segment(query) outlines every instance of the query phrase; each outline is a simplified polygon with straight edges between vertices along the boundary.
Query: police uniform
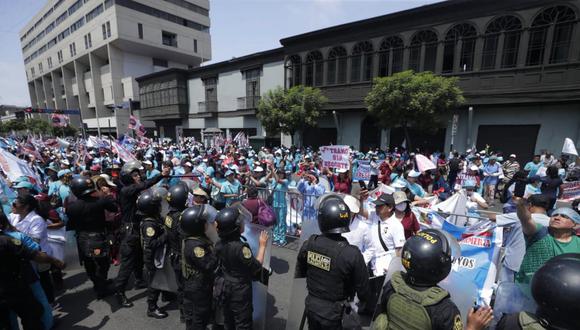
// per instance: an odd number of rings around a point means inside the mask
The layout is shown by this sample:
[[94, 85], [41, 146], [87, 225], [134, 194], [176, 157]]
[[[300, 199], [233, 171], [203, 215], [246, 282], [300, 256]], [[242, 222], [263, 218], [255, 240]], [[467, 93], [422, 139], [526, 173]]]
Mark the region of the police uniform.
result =
[[544, 323], [534, 315], [530, 313], [526, 312], [521, 312], [519, 313], [503, 315], [496, 327], [497, 330], [543, 330], [548, 328], [544, 326], [547, 323]]
[[183, 295], [183, 309], [186, 322], [186, 329], [205, 329], [209, 323], [212, 315], [213, 285], [214, 283], [215, 271], [218, 265], [218, 259], [214, 251], [211, 241], [205, 237], [189, 237], [183, 240], [182, 255]]
[[67, 230], [76, 230], [77, 236], [77, 243], [80, 255], [79, 256], [85, 268], [87, 274], [93, 285], [98, 297], [101, 298], [107, 295], [107, 277], [110, 264], [110, 249], [111, 243], [107, 234], [107, 223], [105, 219], [105, 210], [112, 212], [117, 211], [117, 207], [113, 199], [109, 197], [98, 198], [86, 196], [78, 199], [68, 206], [66, 212], [69, 220], [67, 223]]
[[20, 240], [9, 237], [0, 231], [0, 259], [2, 262], [2, 267], [0, 267], [0, 329], [11, 329], [10, 311], [13, 311], [21, 320], [24, 329], [44, 329], [42, 321], [42, 316], [44, 312], [42, 305], [36, 300], [30, 287], [32, 280], [29, 276], [35, 276], [29, 261], [35, 258], [38, 252], [25, 247]]
[[264, 270], [261, 264], [254, 256], [248, 244], [240, 240], [239, 236], [234, 240], [222, 240], [216, 244], [216, 251], [222, 266], [224, 283], [223, 294], [223, 303], [225, 323], [226, 329], [237, 329], [239, 330], [252, 329], [253, 325], [252, 284], [252, 280], [260, 280], [263, 274], [269, 272]]
[[298, 255], [295, 274], [296, 278], [307, 277], [308, 295], [306, 299], [306, 314], [308, 318], [309, 329], [342, 329], [343, 310], [348, 298], [353, 298], [356, 292], [361, 302], [367, 301], [369, 278], [367, 270], [362, 254], [355, 246], [349, 245], [347, 240], [339, 235], [312, 235], [302, 246]]
[[161, 223], [160, 219], [151, 216], [147, 216], [142, 220], [141, 227], [141, 235], [143, 250], [143, 262], [148, 275], [147, 302], [150, 310], [154, 310], [157, 309], [157, 302], [161, 291], [153, 288], [151, 286], [156, 271], [155, 262], [155, 258], [158, 250], [163, 248], [167, 238], [167, 235], [163, 226]]
[[167, 239], [168, 255], [170, 259], [171, 265], [174, 271], [178, 289], [177, 296], [181, 316], [183, 320], [183, 283], [181, 259], [181, 254], [183, 234], [180, 228], [180, 220], [181, 212], [172, 207], [171, 207], [169, 212], [165, 218], [164, 224], [167, 235]]

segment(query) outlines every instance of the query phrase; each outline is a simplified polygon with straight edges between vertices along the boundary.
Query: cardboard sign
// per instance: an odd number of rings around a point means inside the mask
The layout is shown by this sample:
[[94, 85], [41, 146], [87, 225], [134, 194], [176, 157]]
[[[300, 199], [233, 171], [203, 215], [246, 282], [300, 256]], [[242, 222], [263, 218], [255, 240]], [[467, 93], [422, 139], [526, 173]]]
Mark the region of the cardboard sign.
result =
[[334, 146], [324, 146], [320, 148], [322, 153], [323, 165], [325, 167], [339, 169], [350, 169], [350, 163], [349, 159], [350, 155], [350, 149], [348, 146], [340, 145]]
[[362, 161], [358, 161], [358, 165], [355, 172], [354, 171], [353, 180], [354, 182], [362, 180], [362, 181], [366, 181], [370, 180], [371, 173], [370, 162], [369, 160], [360, 160]]

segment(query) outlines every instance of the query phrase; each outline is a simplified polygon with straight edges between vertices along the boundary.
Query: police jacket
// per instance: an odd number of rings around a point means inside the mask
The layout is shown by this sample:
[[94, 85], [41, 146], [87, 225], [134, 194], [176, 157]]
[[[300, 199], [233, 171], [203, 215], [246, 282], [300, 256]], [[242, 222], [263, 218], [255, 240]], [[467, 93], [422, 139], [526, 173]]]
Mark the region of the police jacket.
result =
[[216, 252], [221, 263], [225, 279], [229, 281], [251, 283], [251, 281], [260, 279], [263, 268], [261, 264], [254, 256], [248, 244], [240, 240], [237, 236], [236, 238], [227, 240], [220, 240], [216, 245]]
[[182, 251], [182, 273], [185, 283], [185, 290], [193, 290], [198, 287], [209, 288], [213, 285], [213, 280], [218, 264], [218, 259], [211, 242], [207, 237], [188, 237], [183, 240]]
[[496, 327], [497, 330], [542, 330], [547, 328], [543, 326], [538, 317], [530, 313], [524, 312], [512, 314], [504, 314], [501, 318]]
[[106, 229], [107, 223], [105, 219], [105, 210], [112, 212], [118, 211], [114, 200], [110, 197], [97, 198], [95, 197], [88, 197], [84, 199], [78, 199], [72, 203], [67, 207], [66, 212], [68, 217], [67, 230], [75, 230], [81, 232], [96, 232], [103, 233]]
[[160, 174], [150, 179], [140, 183], [136, 183], [125, 186], [120, 190], [119, 195], [119, 203], [121, 207], [122, 221], [124, 223], [140, 223], [141, 217], [136, 214], [136, 202], [138, 197], [141, 192], [153, 186], [163, 178]]
[[167, 232], [167, 243], [170, 253], [177, 256], [181, 256], [181, 250], [182, 240], [184, 236], [180, 226], [180, 220], [181, 212], [173, 208], [170, 208], [170, 211], [167, 215], [164, 220], [165, 229]]
[[[295, 272], [295, 278], [306, 277], [309, 296], [314, 298], [307, 301], [309, 310], [322, 313], [321, 309], [326, 308], [335, 302], [341, 302], [353, 297], [356, 293], [360, 301], [367, 302], [369, 290], [369, 277], [364, 259], [360, 251], [354, 245], [349, 245], [347, 240], [339, 235], [312, 235], [302, 246], [299, 252]], [[327, 319], [335, 319], [340, 317], [339, 311], [335, 310], [336, 314], [328, 311]]]
[[144, 264], [149, 270], [154, 269], [154, 261], [157, 251], [163, 249], [164, 244], [166, 243], [167, 235], [163, 225], [162, 226], [160, 219], [148, 216], [143, 219], [141, 226], [141, 238], [142, 240]]
[[0, 267], [0, 297], [5, 298], [11, 296], [19, 295], [20, 290], [29, 290], [29, 284], [36, 279], [29, 277], [34, 274], [29, 261], [36, 257], [38, 251], [27, 248], [20, 240], [8, 236], [0, 230], [0, 260], [2, 260], [2, 267]]

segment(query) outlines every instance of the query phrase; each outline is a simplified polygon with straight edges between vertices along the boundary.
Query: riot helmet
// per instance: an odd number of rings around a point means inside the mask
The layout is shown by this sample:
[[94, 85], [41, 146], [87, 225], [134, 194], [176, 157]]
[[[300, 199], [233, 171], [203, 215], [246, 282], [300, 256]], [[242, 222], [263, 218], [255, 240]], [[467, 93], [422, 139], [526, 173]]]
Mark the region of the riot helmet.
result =
[[207, 212], [205, 212], [205, 205], [196, 205], [186, 209], [181, 213], [180, 224], [181, 228], [186, 235], [193, 236], [200, 236], [204, 235], [205, 231], [205, 225], [207, 222]]
[[87, 177], [82, 176], [74, 178], [71, 182], [70, 187], [70, 188], [73, 194], [79, 199], [95, 191], [95, 185], [93, 181], [89, 178]]
[[220, 238], [223, 238], [231, 236], [236, 236], [233, 234], [239, 233], [242, 225], [242, 217], [238, 209], [232, 207], [228, 207], [223, 209], [217, 214], [216, 218], [218, 234]]
[[167, 197], [167, 201], [169, 204], [169, 206], [179, 211], [183, 211], [187, 205], [189, 189], [185, 183], [179, 182], [179, 183], [169, 188]]
[[144, 170], [144, 166], [143, 168], [141, 161], [134, 160], [126, 163], [122, 166], [121, 171], [121, 181], [125, 184], [131, 184], [134, 182], [131, 176], [132, 172]]
[[349, 227], [351, 218], [351, 213], [346, 203], [338, 196], [336, 197], [330, 197], [321, 203], [318, 212], [318, 223], [320, 231], [324, 234], [338, 234], [345, 233], [350, 231]]
[[161, 207], [162, 197], [158, 194], [150, 190], [147, 190], [141, 194], [137, 200], [137, 207], [138, 213], [142, 215], [157, 216], [161, 213]]
[[540, 318], [541, 323], [545, 322], [550, 328], [563, 329], [568, 329], [577, 328], [580, 323], [580, 313], [577, 312], [580, 305], [580, 253], [569, 253], [557, 256], [551, 259], [535, 272], [531, 282], [531, 289], [532, 295], [538, 307], [536, 315]]
[[451, 249], [448, 241], [444, 234], [435, 229], [427, 229], [408, 239], [403, 246], [401, 256], [403, 265], [407, 272], [407, 278], [410, 284], [418, 286], [433, 286], [447, 277], [450, 272], [452, 264], [451, 255]]

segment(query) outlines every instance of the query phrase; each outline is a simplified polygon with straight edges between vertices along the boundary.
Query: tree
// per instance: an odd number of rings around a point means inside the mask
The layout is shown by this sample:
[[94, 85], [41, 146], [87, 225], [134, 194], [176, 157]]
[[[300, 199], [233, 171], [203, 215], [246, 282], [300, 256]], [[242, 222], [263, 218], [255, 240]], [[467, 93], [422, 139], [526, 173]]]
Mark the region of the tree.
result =
[[379, 125], [385, 128], [400, 126], [403, 128], [408, 149], [411, 149], [411, 138], [408, 130], [409, 126], [424, 130], [431, 130], [441, 127], [441, 115], [446, 113], [462, 105], [465, 101], [462, 90], [457, 85], [458, 78], [437, 76], [429, 72], [414, 73], [413, 71], [404, 71], [389, 77], [375, 78], [372, 89], [365, 99], [370, 114], [377, 118]]
[[26, 128], [32, 132], [32, 133], [39, 134], [51, 134], [53, 133], [53, 129], [51, 125], [48, 121], [44, 119], [35, 118], [31, 118], [26, 120]]
[[327, 102], [327, 98], [323, 96], [320, 90], [313, 87], [295, 86], [286, 91], [279, 87], [273, 90], [269, 90], [261, 100], [258, 107], [257, 116], [268, 133], [272, 135], [282, 132], [293, 137], [295, 133], [301, 133], [307, 127], [316, 127], [322, 109]]

